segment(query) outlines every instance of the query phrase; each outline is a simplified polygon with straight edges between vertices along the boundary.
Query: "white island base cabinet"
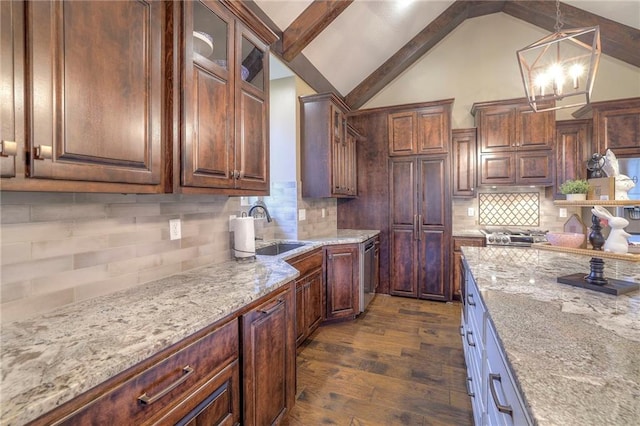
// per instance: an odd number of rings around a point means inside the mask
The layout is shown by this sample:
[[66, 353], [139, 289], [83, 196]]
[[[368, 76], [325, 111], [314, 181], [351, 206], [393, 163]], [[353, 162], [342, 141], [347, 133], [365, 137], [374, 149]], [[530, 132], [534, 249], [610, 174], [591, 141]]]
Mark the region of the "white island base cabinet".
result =
[[506, 425], [522, 426], [533, 424], [524, 404], [507, 363], [502, 349], [497, 338], [497, 334], [490, 320], [490, 316], [482, 300], [480, 293], [471, 273], [463, 258], [462, 262], [463, 280], [463, 310], [461, 330], [465, 360], [467, 368], [467, 391], [471, 399], [475, 425], [501, 426]]

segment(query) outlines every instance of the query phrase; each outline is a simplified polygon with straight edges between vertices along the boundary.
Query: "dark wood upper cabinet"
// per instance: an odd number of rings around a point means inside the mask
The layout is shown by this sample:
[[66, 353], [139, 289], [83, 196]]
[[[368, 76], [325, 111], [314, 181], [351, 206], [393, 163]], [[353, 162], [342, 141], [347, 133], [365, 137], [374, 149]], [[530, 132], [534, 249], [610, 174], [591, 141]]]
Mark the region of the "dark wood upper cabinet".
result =
[[475, 197], [477, 191], [476, 186], [476, 164], [477, 152], [476, 129], [471, 127], [470, 129], [454, 129], [452, 132], [452, 146], [451, 151], [452, 173], [452, 196], [461, 198], [470, 197]]
[[573, 113], [573, 117], [584, 119], [592, 118], [593, 128], [593, 151], [604, 155], [607, 149], [611, 149], [618, 157], [635, 157], [640, 156], [640, 97], [610, 101], [593, 102]]
[[357, 194], [357, 142], [363, 138], [358, 132], [347, 124], [347, 114], [350, 110], [338, 97], [331, 93], [322, 94], [300, 97], [301, 113], [301, 163], [302, 197], [323, 198], [329, 197], [342, 198], [354, 198]]
[[565, 120], [556, 122], [556, 130], [555, 183], [553, 187], [548, 188], [552, 193], [553, 198], [564, 199], [564, 195], [560, 193], [559, 186], [564, 182], [568, 180], [583, 179], [587, 179], [587, 172], [586, 165], [592, 153], [591, 146], [591, 137], [592, 127], [591, 120]]
[[[162, 192], [166, 190], [163, 169], [168, 139], [163, 127], [163, 112], [166, 101], [164, 60], [165, 56], [166, 10], [162, 2], [43, 2], [9, 2], [2, 5], [2, 77], [14, 91], [12, 96], [3, 90], [2, 110], [3, 118], [2, 174], [4, 190], [132, 192]], [[15, 171], [6, 165], [15, 157]], [[16, 145], [10, 145], [12, 131]]]
[[181, 182], [184, 191], [209, 188], [226, 190], [228, 194], [267, 194], [269, 189], [268, 96], [268, 42], [258, 37], [235, 15], [221, 3], [208, 1], [183, 2], [184, 51], [182, 58], [184, 81], [182, 104], [182, 119]]
[[555, 111], [533, 113], [524, 99], [514, 99], [501, 101], [474, 103], [471, 112], [475, 117], [477, 131], [478, 161], [480, 185], [552, 185], [554, 181], [554, 166], [553, 155], [555, 143]]
[[441, 101], [436, 104], [415, 110], [395, 112], [388, 115], [389, 149], [389, 155], [393, 156], [440, 153], [448, 152], [451, 135], [451, 126], [450, 122], [452, 101]]
[[19, 139], [16, 118], [16, 101], [15, 96], [19, 96], [20, 91], [16, 86], [16, 51], [20, 49], [20, 26], [16, 16], [20, 12], [16, 9], [21, 8], [22, 4], [11, 1], [2, 1], [0, 5], [0, 47], [2, 54], [2, 60], [0, 64], [0, 77], [3, 88], [0, 92], [0, 145], [0, 178], [11, 178], [16, 176], [16, 157], [18, 153], [18, 143], [23, 143]]

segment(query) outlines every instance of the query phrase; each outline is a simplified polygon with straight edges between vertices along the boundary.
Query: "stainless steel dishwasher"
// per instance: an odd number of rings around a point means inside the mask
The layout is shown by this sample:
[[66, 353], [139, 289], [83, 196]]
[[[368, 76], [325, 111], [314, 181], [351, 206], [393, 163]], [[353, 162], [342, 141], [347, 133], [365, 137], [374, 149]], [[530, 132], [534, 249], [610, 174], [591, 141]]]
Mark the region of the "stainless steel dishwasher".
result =
[[360, 312], [364, 312], [364, 311], [375, 295], [375, 285], [374, 281], [375, 273], [375, 238], [371, 238], [360, 245], [361, 258], [360, 263], [361, 280], [360, 287]]

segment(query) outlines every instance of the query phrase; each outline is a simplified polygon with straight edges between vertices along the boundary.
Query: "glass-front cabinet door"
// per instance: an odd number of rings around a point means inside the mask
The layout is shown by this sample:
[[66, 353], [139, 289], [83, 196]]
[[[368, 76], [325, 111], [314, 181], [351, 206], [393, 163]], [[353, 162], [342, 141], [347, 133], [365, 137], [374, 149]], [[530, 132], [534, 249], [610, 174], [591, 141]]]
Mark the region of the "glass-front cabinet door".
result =
[[268, 53], [267, 46], [245, 28], [242, 24], [237, 23], [237, 50], [236, 75], [238, 84], [236, 90], [236, 165], [239, 169], [239, 185], [243, 189], [268, 191], [269, 175], [268, 113]]
[[235, 21], [233, 15], [216, 1], [185, 1], [183, 5], [183, 23], [184, 33], [183, 70], [184, 86], [182, 112], [182, 171], [181, 182], [183, 186], [214, 188], [233, 188], [235, 183], [234, 174], [234, 75], [235, 71], [234, 52]]

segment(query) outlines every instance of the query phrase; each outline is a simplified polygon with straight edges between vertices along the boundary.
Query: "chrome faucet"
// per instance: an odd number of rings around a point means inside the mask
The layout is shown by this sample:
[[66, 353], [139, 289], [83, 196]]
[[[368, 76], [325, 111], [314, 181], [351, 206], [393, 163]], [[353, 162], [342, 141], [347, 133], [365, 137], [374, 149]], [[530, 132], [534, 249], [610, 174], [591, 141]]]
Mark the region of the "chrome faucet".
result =
[[263, 201], [259, 200], [253, 204], [249, 210], [248, 214], [249, 216], [253, 216], [254, 209], [255, 210], [259, 208], [262, 208], [266, 216], [267, 222], [272, 222], [272, 219], [266, 205]]

